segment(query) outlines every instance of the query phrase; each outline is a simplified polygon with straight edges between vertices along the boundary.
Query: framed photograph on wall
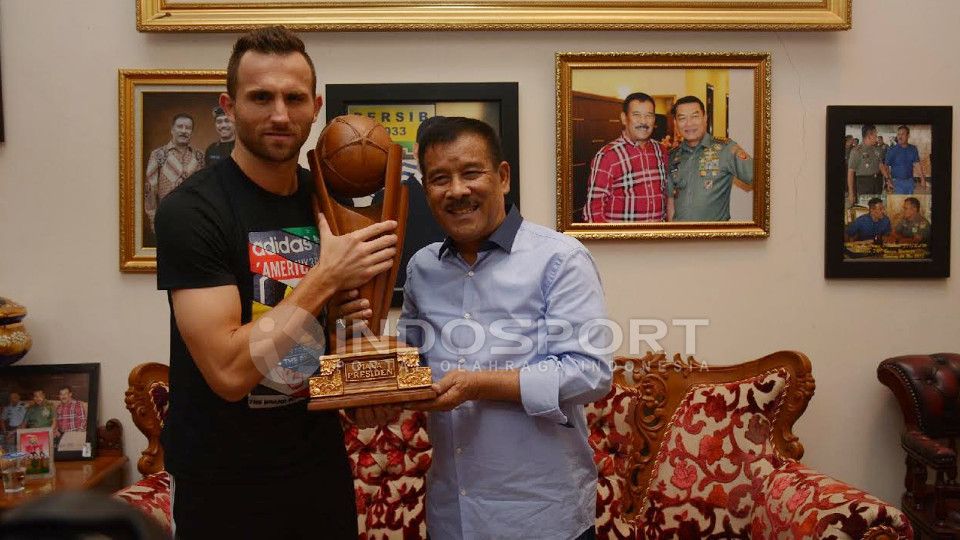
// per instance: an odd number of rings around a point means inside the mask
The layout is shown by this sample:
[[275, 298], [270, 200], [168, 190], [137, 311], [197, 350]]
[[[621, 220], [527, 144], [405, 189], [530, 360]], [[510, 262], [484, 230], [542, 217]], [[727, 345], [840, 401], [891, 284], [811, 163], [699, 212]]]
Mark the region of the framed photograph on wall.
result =
[[[444, 240], [444, 234], [428, 209], [414, 152], [417, 131], [422, 121], [434, 116], [462, 116], [480, 119], [491, 125], [499, 134], [505, 157], [511, 168], [510, 191], [507, 196], [507, 201], [520, 208], [520, 179], [518, 133], [518, 83], [410, 83], [388, 84], [326, 84], [326, 122], [345, 114], [358, 114], [373, 117], [385, 127], [395, 143], [400, 144], [404, 150], [404, 162], [401, 180], [407, 185], [410, 192], [407, 232], [392, 304], [395, 308], [401, 305], [406, 265], [413, 254], [430, 243]], [[370, 202], [358, 199], [355, 204], [362, 206]]]
[[770, 56], [766, 53], [690, 53], [558, 53], [556, 57], [557, 91], [557, 230], [582, 239], [633, 239], [767, 237], [769, 233], [770, 143]]
[[48, 429], [52, 431], [52, 446], [56, 460], [92, 459], [96, 451], [100, 364], [94, 363], [14, 366], [0, 368], [0, 398], [3, 433], [2, 443], [4, 451], [13, 451], [20, 442], [16, 433], [34, 429]]
[[258, 26], [282, 24], [294, 30], [325, 31], [524, 30], [743, 30], [768, 31], [793, 30], [847, 30], [851, 24], [851, 0], [685, 0], [681, 2], [666, 2], [662, 0], [607, 0], [587, 4], [574, 0], [559, 0], [549, 3], [533, 0], [479, 0], [468, 3], [450, 3], [439, 0], [357, 0], [350, 2], [327, 2], [313, 0], [137, 0], [137, 29], [148, 32], [219, 31], [237, 32]]
[[121, 70], [119, 74], [120, 188], [120, 237], [119, 264], [121, 272], [156, 272], [156, 246], [153, 225], [156, 210], [162, 198], [193, 173], [230, 153], [235, 135], [232, 121], [218, 107], [219, 95], [226, 89], [226, 71]]
[[825, 277], [948, 277], [951, 215], [952, 106], [829, 106], [827, 110], [826, 167]]

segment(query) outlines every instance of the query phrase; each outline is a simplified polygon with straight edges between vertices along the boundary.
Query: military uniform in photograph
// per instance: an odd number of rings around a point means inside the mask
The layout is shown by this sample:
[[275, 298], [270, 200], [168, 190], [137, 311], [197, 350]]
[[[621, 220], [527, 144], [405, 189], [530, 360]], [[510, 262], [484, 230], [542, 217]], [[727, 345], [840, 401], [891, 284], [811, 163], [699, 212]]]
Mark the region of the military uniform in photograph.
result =
[[882, 162], [882, 152], [879, 146], [873, 146], [861, 144], [851, 150], [848, 161], [848, 169], [854, 170], [856, 194], [860, 198], [866, 195], [877, 196], [883, 192], [883, 180], [880, 174], [880, 166]]
[[752, 184], [754, 172], [753, 159], [733, 140], [713, 136], [707, 133], [696, 147], [692, 147], [684, 142], [670, 152], [670, 171], [668, 177], [668, 193], [675, 197], [675, 212], [672, 221], [730, 221], [730, 193], [734, 178], [738, 178], [745, 183]]

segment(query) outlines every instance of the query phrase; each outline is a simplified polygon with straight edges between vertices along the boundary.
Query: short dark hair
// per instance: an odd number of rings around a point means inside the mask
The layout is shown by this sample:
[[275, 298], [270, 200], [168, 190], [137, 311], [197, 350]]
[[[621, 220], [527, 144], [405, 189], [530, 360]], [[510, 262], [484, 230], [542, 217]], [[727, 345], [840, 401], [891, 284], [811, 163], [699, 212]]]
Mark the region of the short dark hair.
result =
[[416, 134], [415, 139], [417, 146], [422, 144], [423, 137], [427, 130], [432, 126], [446, 119], [446, 117], [437, 115], [435, 116], [429, 117], [425, 120], [419, 125]]
[[178, 119], [183, 118], [190, 120], [192, 126], [196, 126], [194, 118], [190, 114], [183, 112], [174, 115], [171, 121], [171, 127], [175, 125]]
[[871, 209], [875, 207], [878, 204], [882, 204], [883, 202], [881, 198], [877, 197], [874, 197], [868, 200], [868, 207]]
[[916, 210], [920, 210], [920, 200], [915, 197], [907, 197], [903, 202], [910, 203]]
[[316, 95], [316, 72], [312, 60], [306, 52], [304, 44], [300, 38], [283, 26], [272, 26], [255, 29], [240, 37], [236, 42], [228, 62], [227, 75], [227, 93], [232, 98], [236, 97], [238, 70], [241, 58], [248, 50], [264, 54], [286, 55], [297, 53], [301, 54], [309, 65], [312, 77], [311, 91]]
[[425, 129], [422, 133], [418, 133], [419, 145], [417, 158], [423, 175], [427, 175], [424, 159], [427, 150], [433, 146], [452, 143], [464, 135], [477, 135], [486, 142], [490, 159], [495, 167], [505, 160], [498, 137], [492, 127], [486, 123], [472, 118], [460, 117], [441, 117]]
[[692, 95], [688, 95], [680, 98], [674, 104], [671, 109], [671, 115], [676, 117], [676, 112], [679, 105], [691, 103], [695, 103], [699, 105], [701, 112], [706, 113], [705, 106], [702, 100], [697, 97]]
[[864, 124], [861, 129], [862, 137], [866, 138], [869, 132], [876, 132], [876, 126], [872, 124]]
[[635, 92], [630, 94], [624, 98], [622, 105], [622, 110], [624, 114], [628, 112], [630, 102], [635, 101], [644, 102], [648, 102], [656, 108], [656, 103], [654, 99], [649, 95], [645, 93], [641, 92]]
[[909, 135], [910, 131], [910, 129], [908, 126], [904, 125], [900, 125], [897, 129], [897, 131], [902, 130], [900, 129], [906, 130], [906, 131]]

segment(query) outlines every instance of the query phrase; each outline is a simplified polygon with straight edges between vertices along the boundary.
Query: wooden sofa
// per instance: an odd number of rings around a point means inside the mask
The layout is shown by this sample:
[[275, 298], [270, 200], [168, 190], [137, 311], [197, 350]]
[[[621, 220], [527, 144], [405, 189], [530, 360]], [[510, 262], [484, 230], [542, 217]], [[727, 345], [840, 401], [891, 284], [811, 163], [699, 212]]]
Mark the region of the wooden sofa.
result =
[[[908, 521], [899, 510], [859, 490], [807, 468], [797, 461], [803, 454], [803, 447], [791, 430], [815, 391], [809, 360], [799, 352], [779, 352], [754, 361], [731, 366], [706, 367], [691, 359], [668, 359], [661, 355], [615, 359], [614, 387], [606, 397], [586, 408], [598, 472], [597, 531], [599, 539], [667, 538], [886, 539], [914, 537]], [[423, 500], [425, 476], [432, 456], [422, 413], [406, 412], [396, 423], [380, 428], [358, 429], [344, 418], [345, 442], [354, 472], [361, 539], [425, 538]], [[169, 525], [169, 483], [162, 469], [163, 453], [157, 438], [166, 408], [166, 365], [145, 363], [131, 371], [126, 403], [149, 442], [137, 466], [145, 479], [117, 494]]]

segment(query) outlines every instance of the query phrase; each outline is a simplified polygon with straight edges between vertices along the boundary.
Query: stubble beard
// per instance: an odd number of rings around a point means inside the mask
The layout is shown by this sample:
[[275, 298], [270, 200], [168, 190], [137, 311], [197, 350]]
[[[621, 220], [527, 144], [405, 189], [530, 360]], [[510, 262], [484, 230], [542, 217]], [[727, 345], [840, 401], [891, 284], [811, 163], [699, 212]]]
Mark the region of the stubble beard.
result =
[[238, 130], [234, 140], [239, 140], [250, 153], [263, 161], [278, 164], [286, 163], [299, 157], [300, 150], [307, 137], [301, 137], [293, 144], [289, 148], [273, 147], [265, 143], [255, 135], [251, 136], [247, 136], [242, 132]]

